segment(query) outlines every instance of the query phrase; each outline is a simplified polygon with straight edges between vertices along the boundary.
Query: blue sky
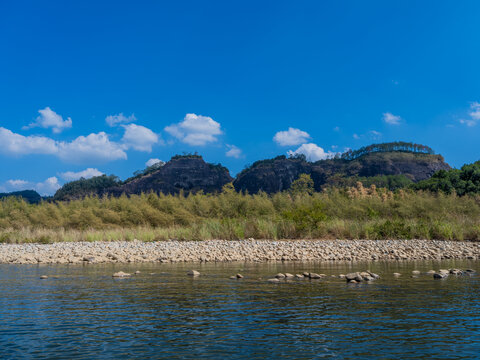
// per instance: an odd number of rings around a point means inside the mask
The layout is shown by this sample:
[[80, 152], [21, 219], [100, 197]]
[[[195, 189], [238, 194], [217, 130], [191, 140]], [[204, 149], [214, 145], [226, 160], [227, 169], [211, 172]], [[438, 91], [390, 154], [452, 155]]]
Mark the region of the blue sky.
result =
[[34, 188], [43, 194], [52, 194], [61, 184], [78, 177], [105, 173], [127, 178], [151, 159], [167, 160], [176, 153], [199, 151], [207, 161], [225, 164], [234, 175], [246, 165], [257, 160], [291, 152], [303, 152], [313, 161], [332, 153], [373, 143], [400, 140], [430, 145], [454, 167], [480, 159], [480, 117], [479, 24], [480, 1], [300, 1], [135, 1], [24, 1], [0, 2], [0, 191]]

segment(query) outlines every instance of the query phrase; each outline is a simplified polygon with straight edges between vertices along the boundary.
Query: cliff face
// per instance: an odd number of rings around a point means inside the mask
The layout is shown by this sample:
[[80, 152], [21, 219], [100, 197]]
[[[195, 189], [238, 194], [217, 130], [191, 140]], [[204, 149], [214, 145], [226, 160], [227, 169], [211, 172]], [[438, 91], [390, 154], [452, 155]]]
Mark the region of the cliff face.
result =
[[311, 170], [310, 164], [305, 161], [297, 159], [288, 159], [284, 157], [279, 157], [269, 160], [257, 162], [252, 168], [239, 174], [234, 182], [234, 186], [237, 191], [247, 191], [252, 194], [258, 193], [259, 191], [263, 191], [267, 193], [273, 193], [282, 191], [288, 189], [293, 181], [297, 179], [300, 174], [305, 173], [310, 174]]
[[138, 194], [153, 191], [158, 193], [171, 194], [179, 193], [182, 189], [185, 193], [203, 191], [207, 193], [221, 191], [222, 187], [233, 180], [227, 169], [219, 165], [214, 165], [207, 163], [200, 157], [179, 157], [173, 159], [168, 162], [158, 170], [154, 172], [132, 180], [123, 185], [111, 188], [105, 190], [105, 192], [119, 197], [122, 193], [129, 194]]
[[371, 177], [381, 175], [403, 175], [415, 182], [429, 178], [438, 170], [447, 170], [451, 167], [443, 161], [443, 157], [439, 155], [423, 154], [403, 152], [386, 152], [382, 153], [370, 153], [353, 160], [339, 159], [331, 159], [310, 163], [297, 159], [278, 158], [266, 161], [261, 161], [239, 174], [234, 184], [237, 191], [247, 191], [252, 194], [261, 191], [272, 193], [288, 189], [293, 181], [302, 173], [310, 174], [314, 182], [315, 190], [320, 191], [325, 184], [333, 185], [341, 184], [341, 180], [350, 177]]

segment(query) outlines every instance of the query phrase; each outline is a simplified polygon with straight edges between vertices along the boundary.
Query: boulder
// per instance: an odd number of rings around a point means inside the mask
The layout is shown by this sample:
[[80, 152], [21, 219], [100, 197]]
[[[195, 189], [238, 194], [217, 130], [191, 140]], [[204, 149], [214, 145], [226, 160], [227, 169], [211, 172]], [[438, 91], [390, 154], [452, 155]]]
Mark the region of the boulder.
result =
[[124, 277], [128, 277], [132, 275], [130, 273], [126, 273], [122, 271], [118, 272], [117, 272], [112, 275], [112, 277], [120, 278]]
[[187, 272], [187, 275], [190, 276], [196, 277], [200, 275], [200, 272], [199, 272], [195, 270], [191, 270]]

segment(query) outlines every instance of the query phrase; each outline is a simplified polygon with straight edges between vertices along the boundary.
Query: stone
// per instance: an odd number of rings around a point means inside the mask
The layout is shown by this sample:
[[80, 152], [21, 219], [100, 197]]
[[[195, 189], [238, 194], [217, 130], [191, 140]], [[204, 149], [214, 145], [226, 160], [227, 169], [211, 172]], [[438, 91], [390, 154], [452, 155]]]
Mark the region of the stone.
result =
[[41, 274], [40, 279], [48, 279], [48, 276], [46, 275], [42, 275]]
[[413, 270], [412, 273], [412, 275], [420, 275], [421, 272], [417, 270]]
[[380, 277], [379, 275], [370, 271], [367, 271], [370, 275], [372, 277], [375, 279], [379, 279]]
[[310, 273], [309, 275], [310, 279], [320, 279], [322, 276], [320, 274], [314, 273]]
[[121, 272], [117, 272], [112, 275], [112, 277], [119, 277], [117, 278], [127, 277], [131, 276], [131, 274], [123, 272], [124, 271], [119, 271]]
[[299, 279], [303, 279], [304, 277], [304, 275], [302, 274], [297, 274], [296, 273], [295, 278]]
[[467, 269], [465, 270], [467, 273], [471, 273], [472, 274], [476, 272], [475, 270], [471, 269]]
[[244, 277], [242, 274], [238, 273], [237, 275], [236, 273], [236, 278], [239, 279], [245, 278]]
[[141, 273], [141, 272], [137, 270], [136, 272], [135, 270], [135, 275], [137, 275]]
[[438, 272], [438, 273], [433, 274], [433, 278], [436, 279], [442, 279], [447, 277], [449, 275], [445, 273]]
[[195, 270], [191, 270], [187, 272], [188, 277], [189, 276], [191, 276], [195, 277], [200, 276], [200, 272], [199, 272]]
[[285, 277], [288, 278], [292, 278], [295, 276], [293, 274], [289, 273], [285, 273]]
[[347, 276], [344, 274], [340, 274], [338, 277], [342, 279], [343, 279]]
[[233, 279], [237, 279], [237, 277], [235, 276], [231, 276], [228, 278]]
[[268, 279], [267, 281], [273, 283], [277, 283], [281, 281], [277, 278], [270, 278], [272, 279]]
[[96, 259], [92, 256], [85, 256], [87, 257], [83, 257], [83, 261], [86, 262], [94, 262], [95, 260]]
[[347, 283], [351, 283], [354, 284], [358, 282], [354, 279], [350, 279], [352, 280], [348, 280]]
[[435, 274], [435, 271], [434, 270], [430, 270], [426, 273], [429, 275], [431, 275]]
[[393, 276], [397, 277], [401, 276], [401, 274], [396, 272], [392, 274], [394, 275]]
[[275, 278], [280, 279], [281, 279], [285, 278], [285, 274], [281, 273], [277, 273], [275, 276]]
[[357, 282], [359, 282], [363, 281], [363, 278], [360, 273], [356, 272], [354, 273], [350, 273], [345, 276], [345, 277], [347, 281], [354, 280]]
[[303, 276], [308, 277], [310, 276], [310, 273], [308, 272], [303, 272]]

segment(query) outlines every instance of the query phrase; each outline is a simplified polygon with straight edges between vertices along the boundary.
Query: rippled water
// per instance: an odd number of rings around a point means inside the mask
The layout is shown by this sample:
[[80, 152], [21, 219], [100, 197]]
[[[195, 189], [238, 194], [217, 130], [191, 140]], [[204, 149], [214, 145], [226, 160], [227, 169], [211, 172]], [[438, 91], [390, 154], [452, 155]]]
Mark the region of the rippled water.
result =
[[[85, 358], [193, 358], [241, 358], [258, 359], [271, 358], [406, 359], [410, 358], [471, 359], [480, 357], [480, 276], [450, 277], [445, 280], [434, 280], [427, 275], [411, 278], [411, 271], [454, 267], [480, 269], [480, 262], [470, 261], [425, 262], [332, 263], [206, 264], [193, 266], [203, 274], [194, 279], [184, 275], [193, 265], [177, 264], [34, 266], [0, 265], [0, 358]], [[301, 280], [278, 284], [267, 283], [265, 279], [280, 271], [295, 273], [309, 271], [334, 275], [369, 268], [383, 277], [372, 284], [347, 284], [342, 280], [334, 278], [323, 280]], [[131, 272], [139, 269], [142, 273], [127, 279], [112, 279], [112, 273], [120, 270]], [[240, 271], [246, 277], [241, 280], [231, 280], [227, 277]], [[396, 280], [392, 274], [398, 271], [404, 275]], [[48, 279], [40, 280], [39, 275], [49, 275]]]

